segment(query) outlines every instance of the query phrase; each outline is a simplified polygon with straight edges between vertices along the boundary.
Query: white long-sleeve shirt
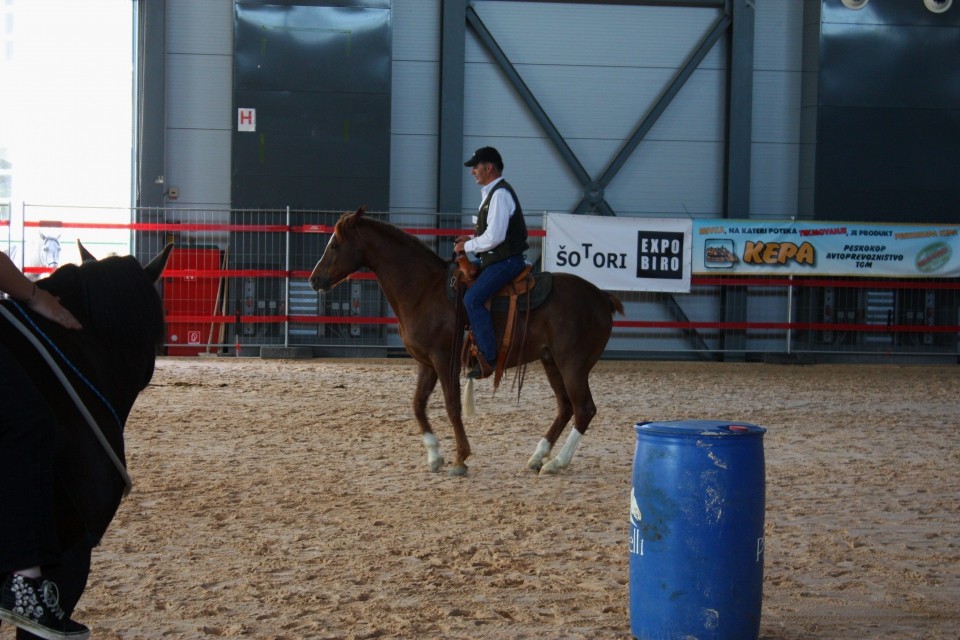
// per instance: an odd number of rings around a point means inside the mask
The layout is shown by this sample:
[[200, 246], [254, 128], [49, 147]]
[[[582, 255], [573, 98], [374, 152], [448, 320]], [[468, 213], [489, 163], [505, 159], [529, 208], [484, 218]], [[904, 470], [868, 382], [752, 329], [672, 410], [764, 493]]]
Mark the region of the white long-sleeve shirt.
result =
[[[505, 241], [510, 218], [515, 211], [515, 204], [512, 196], [507, 189], [498, 189], [492, 196], [487, 215], [487, 227], [484, 233], [465, 242], [464, 250], [476, 254], [491, 250]], [[502, 176], [481, 188], [481, 206], [494, 186], [504, 179]], [[475, 214], [472, 219], [475, 225], [478, 220]]]

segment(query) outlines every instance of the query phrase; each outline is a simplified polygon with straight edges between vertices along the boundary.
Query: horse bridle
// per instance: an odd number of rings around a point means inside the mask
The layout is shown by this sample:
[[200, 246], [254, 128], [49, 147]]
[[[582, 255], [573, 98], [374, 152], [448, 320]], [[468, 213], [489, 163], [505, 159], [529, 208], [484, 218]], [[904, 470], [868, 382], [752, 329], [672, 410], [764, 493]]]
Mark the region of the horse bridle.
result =
[[[125, 466], [117, 455], [99, 427], [97, 423], [55, 359], [44, 345], [31, 330], [4, 306], [0, 304], [0, 313], [25, 336], [43, 358], [61, 383], [64, 388], [104, 449], [123, 479], [126, 486], [122, 496], [126, 497], [132, 489], [132, 480]], [[71, 368], [107, 406], [122, 428], [123, 425], [112, 406], [88, 380], [60, 353], [64, 360]], [[10, 300], [20, 313], [27, 317], [17, 302]], [[38, 332], [56, 349], [51, 340], [37, 328]]]

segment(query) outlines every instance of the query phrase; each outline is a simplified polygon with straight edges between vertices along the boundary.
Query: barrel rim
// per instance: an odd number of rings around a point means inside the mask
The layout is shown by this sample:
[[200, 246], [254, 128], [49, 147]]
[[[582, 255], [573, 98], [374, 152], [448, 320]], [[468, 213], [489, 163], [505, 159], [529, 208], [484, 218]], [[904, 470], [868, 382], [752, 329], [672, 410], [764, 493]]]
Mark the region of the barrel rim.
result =
[[700, 436], [721, 437], [734, 436], [738, 437], [762, 435], [768, 430], [764, 427], [740, 420], [697, 419], [688, 419], [684, 420], [658, 421], [637, 422], [635, 426], [638, 436], [645, 433], [687, 436]]

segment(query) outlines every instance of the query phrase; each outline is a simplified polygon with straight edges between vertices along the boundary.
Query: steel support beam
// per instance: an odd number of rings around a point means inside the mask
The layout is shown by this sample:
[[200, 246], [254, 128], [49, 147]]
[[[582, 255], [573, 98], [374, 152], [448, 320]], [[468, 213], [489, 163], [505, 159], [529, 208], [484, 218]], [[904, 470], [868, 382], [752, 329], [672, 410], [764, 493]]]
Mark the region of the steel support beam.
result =
[[138, 52], [137, 85], [137, 111], [136, 134], [137, 151], [136, 204], [142, 207], [161, 207], [165, 205], [164, 198], [166, 186], [157, 180], [164, 176], [165, 138], [165, 11], [165, 0], [139, 0], [137, 7]]
[[[733, 19], [729, 51], [726, 168], [724, 218], [748, 218], [750, 213], [752, 137], [753, 67], [755, 24], [754, 0], [728, 0], [730, 13]], [[745, 287], [722, 287], [721, 292], [721, 312], [725, 322], [745, 322], [747, 315], [747, 296]], [[722, 332], [721, 348], [727, 355], [726, 360], [745, 360], [746, 334], [739, 332]]]
[[[165, 205], [166, 182], [165, 173], [165, 103], [166, 51], [165, 44], [166, 24], [166, 0], [139, 0], [135, 8], [137, 20], [137, 56], [135, 110], [136, 115], [135, 130], [135, 175], [134, 180], [136, 213], [132, 222], [165, 222], [160, 212]], [[133, 236], [133, 254], [142, 261], [152, 258], [162, 248], [153, 233], [135, 232]]]
[[[716, 43], [731, 26], [731, 17], [724, 13], [717, 20], [674, 76], [651, 108], [643, 118], [637, 128], [623, 146], [615, 158], [596, 181], [596, 187], [600, 194], [611, 182], [641, 142], [692, 75], [702, 61]], [[594, 196], [588, 193], [576, 208], [574, 213], [586, 213], [594, 204]]]
[[438, 178], [437, 193], [437, 205], [440, 212], [459, 212], [462, 208], [462, 164], [464, 160], [463, 138], [464, 134], [465, 51], [466, 33], [464, 26], [466, 18], [466, 0], [442, 0], [441, 11], [439, 102], [439, 127], [437, 169]]
[[590, 176], [570, 148], [535, 97], [532, 92], [522, 79], [490, 32], [477, 14], [473, 7], [468, 7], [466, 13], [467, 22], [474, 30], [477, 36], [523, 101], [529, 110], [531, 114], [540, 125], [564, 160], [580, 182], [584, 184], [590, 183]]
[[[442, 0], [441, 5], [439, 104], [438, 109], [439, 121], [437, 167], [437, 211], [442, 213], [462, 212], [463, 202], [464, 118], [466, 16], [467, 0]], [[436, 220], [440, 228], [458, 228], [462, 225], [460, 216], [441, 216]], [[453, 239], [443, 237], [438, 240], [437, 254], [443, 257], [453, 254]]]
[[729, 0], [733, 17], [729, 51], [727, 87], [727, 131], [725, 203], [724, 217], [740, 218], [749, 216], [752, 136], [753, 68], [755, 24], [754, 0]]

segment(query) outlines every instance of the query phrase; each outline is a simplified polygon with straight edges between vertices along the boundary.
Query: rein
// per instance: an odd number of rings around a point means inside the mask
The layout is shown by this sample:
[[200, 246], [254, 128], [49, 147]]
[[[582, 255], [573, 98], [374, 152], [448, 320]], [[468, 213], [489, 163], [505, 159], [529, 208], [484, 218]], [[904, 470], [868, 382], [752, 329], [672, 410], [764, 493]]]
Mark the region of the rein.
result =
[[103, 434], [97, 423], [56, 361], [45, 346], [40, 341], [33, 332], [36, 331], [67, 365], [104, 404], [117, 422], [122, 432], [124, 426], [118, 415], [110, 403], [98, 390], [42, 331], [25, 312], [16, 301], [10, 300], [17, 310], [35, 330], [32, 331], [7, 309], [0, 304], [0, 313], [27, 338], [46, 362], [94, 433], [123, 479], [125, 484], [124, 497], [132, 490], [132, 480], [123, 464]]

